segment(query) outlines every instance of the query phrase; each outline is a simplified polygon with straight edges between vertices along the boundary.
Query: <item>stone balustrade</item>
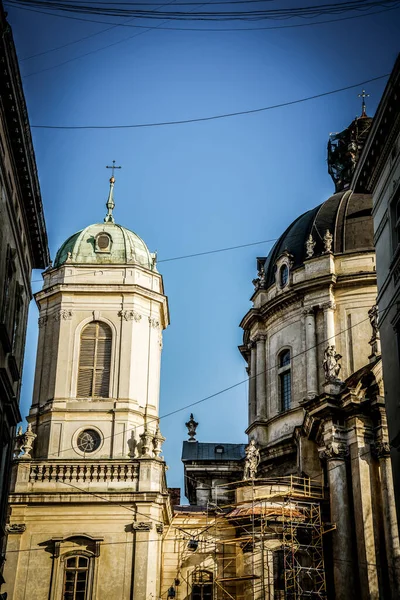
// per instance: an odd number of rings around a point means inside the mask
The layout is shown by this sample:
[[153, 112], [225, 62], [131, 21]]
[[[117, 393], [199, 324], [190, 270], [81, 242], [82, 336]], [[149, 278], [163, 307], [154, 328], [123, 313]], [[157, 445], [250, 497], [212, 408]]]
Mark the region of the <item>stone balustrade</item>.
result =
[[51, 484], [62, 483], [86, 484], [106, 483], [119, 484], [131, 484], [138, 482], [139, 470], [139, 463], [133, 460], [116, 462], [112, 460], [108, 461], [104, 460], [96, 461], [79, 460], [79, 461], [70, 460], [61, 462], [57, 461], [30, 461], [29, 483], [39, 483]]

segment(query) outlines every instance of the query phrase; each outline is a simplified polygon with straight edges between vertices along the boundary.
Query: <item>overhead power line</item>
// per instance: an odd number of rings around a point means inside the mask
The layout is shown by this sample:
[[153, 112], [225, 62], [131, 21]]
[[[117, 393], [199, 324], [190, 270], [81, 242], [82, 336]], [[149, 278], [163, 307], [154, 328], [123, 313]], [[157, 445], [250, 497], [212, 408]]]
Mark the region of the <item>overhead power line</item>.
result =
[[286, 102], [259, 108], [216, 115], [205, 117], [201, 117], [171, 121], [166, 121], [147, 123], [142, 123], [126, 125], [94, 125], [72, 126], [50, 125], [31, 125], [31, 128], [45, 129], [74, 130], [103, 129], [107, 130], [112, 129], [129, 129], [179, 125], [216, 120], [244, 115], [254, 114], [298, 104], [324, 97], [359, 87], [361, 87], [368, 83], [374, 82], [389, 77], [389, 73], [382, 75], [347, 86], [326, 92], [291, 101]]
[[399, 0], [348, 0], [344, 2], [296, 7], [248, 10], [225, 11], [184, 11], [152, 9], [146, 8], [142, 10], [112, 3], [108, 5], [94, 5], [68, 2], [41, 0], [9, 0], [10, 4], [18, 6], [27, 6], [49, 11], [54, 11], [88, 15], [94, 15], [118, 17], [132, 17], [143, 20], [194, 21], [210, 22], [245, 21], [277, 20], [299, 18], [314, 18], [329, 15], [339, 15], [351, 12], [363, 12], [379, 7], [387, 8], [397, 3]]

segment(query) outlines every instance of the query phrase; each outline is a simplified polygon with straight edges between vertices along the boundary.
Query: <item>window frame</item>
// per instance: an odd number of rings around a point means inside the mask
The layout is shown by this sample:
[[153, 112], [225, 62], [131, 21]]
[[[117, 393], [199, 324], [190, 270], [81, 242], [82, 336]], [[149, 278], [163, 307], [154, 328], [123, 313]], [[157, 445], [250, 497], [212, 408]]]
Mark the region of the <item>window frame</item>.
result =
[[[81, 553], [76, 553], [71, 556], [66, 556], [64, 560], [63, 587], [62, 593], [63, 595], [63, 600], [80, 600], [75, 596], [78, 592], [77, 588], [78, 579], [77, 574], [82, 572], [86, 572], [84, 595], [81, 600], [88, 600], [88, 595], [90, 580], [89, 582], [90, 570], [90, 558], [86, 556]], [[74, 573], [73, 589], [72, 596], [65, 597], [68, 593], [66, 589], [67, 579], [67, 573], [72, 572]], [[68, 567], [68, 562], [74, 559], [78, 566], [72, 567]], [[80, 559], [84, 559], [86, 562], [86, 566], [82, 569], [79, 565]]]
[[[286, 412], [292, 408], [292, 355], [291, 348], [285, 347], [280, 350], [277, 355], [278, 390], [279, 394], [279, 412], [281, 413]], [[289, 355], [289, 361], [284, 364], [284, 357]], [[288, 377], [289, 379], [289, 383], [288, 387], [284, 384]], [[288, 401], [285, 392], [288, 388], [289, 393]]]
[[[111, 397], [112, 381], [113, 347], [113, 330], [109, 323], [99, 319], [94, 319], [84, 324], [79, 333], [78, 342], [78, 351], [76, 375], [76, 397], [83, 399], [108, 399]], [[98, 383], [96, 376], [96, 372], [100, 370], [97, 367], [97, 352], [100, 339], [109, 339], [110, 347], [108, 366], [108, 379], [107, 386], [108, 390], [106, 395], [96, 395], [96, 383]], [[81, 365], [82, 345], [82, 339], [94, 339], [94, 354], [91, 366]], [[91, 386], [91, 391], [90, 395], [83, 395], [79, 394], [81, 370], [84, 371], [92, 371]], [[94, 338], [84, 338], [84, 332], [91, 324], [96, 324], [96, 334]], [[101, 338], [99, 335], [99, 326], [100, 324], [108, 328], [109, 337]], [[107, 369], [103, 367], [102, 372], [106, 371]]]
[[[191, 600], [213, 600], [213, 592], [214, 582], [213, 573], [206, 569], [196, 569], [192, 572], [191, 579], [191, 591], [190, 596]], [[204, 574], [208, 577], [202, 582], [202, 575]], [[206, 590], [206, 596], [204, 596], [205, 588], [210, 588]]]

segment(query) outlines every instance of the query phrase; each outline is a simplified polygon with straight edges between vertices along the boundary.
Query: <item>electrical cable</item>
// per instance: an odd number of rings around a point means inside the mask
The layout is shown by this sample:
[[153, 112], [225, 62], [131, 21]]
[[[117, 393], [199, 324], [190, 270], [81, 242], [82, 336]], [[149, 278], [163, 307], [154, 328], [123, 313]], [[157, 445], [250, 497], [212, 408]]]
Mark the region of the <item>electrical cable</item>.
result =
[[49, 2], [45, 0], [8, 0], [8, 3], [17, 6], [26, 6], [55, 11], [83, 14], [119, 17], [132, 16], [139, 19], [155, 19], [189, 21], [199, 20], [204, 21], [249, 21], [271, 19], [313, 18], [325, 15], [340, 14], [357, 11], [366, 11], [372, 8], [381, 7], [387, 8], [397, 3], [397, 0], [350, 0], [340, 3], [332, 3], [299, 7], [238, 11], [213, 11], [209, 12], [181, 11], [167, 11], [143, 9], [143, 10], [123, 8], [117, 8], [118, 4], [112, 4], [108, 7], [93, 6], [89, 5], [60, 2]]
[[384, 74], [344, 87], [299, 99], [259, 108], [210, 116], [179, 120], [137, 124], [127, 125], [111, 125], [107, 126], [103, 125], [71, 126], [35, 125], [31, 125], [31, 128], [58, 130], [86, 130], [90, 129], [97, 130], [102, 129], [106, 130], [115, 129], [125, 129], [144, 128], [164, 126], [179, 125], [216, 120], [263, 112], [294, 105], [317, 99], [345, 91], [366, 85], [365, 84], [388, 78], [390, 74]]

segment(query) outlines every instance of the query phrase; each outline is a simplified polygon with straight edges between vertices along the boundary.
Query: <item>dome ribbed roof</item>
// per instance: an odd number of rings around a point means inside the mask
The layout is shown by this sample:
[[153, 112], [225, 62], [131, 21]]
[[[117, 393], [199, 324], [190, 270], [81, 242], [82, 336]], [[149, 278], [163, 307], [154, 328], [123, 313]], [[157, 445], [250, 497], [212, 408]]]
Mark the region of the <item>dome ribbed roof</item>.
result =
[[[55, 269], [67, 261], [76, 264], [138, 264], [148, 269], [154, 270], [154, 260], [143, 240], [133, 232], [117, 224], [110, 222], [105, 222], [91, 225], [76, 233], [66, 240], [57, 253], [54, 264]], [[107, 247], [107, 236], [109, 243]], [[101, 239], [101, 234], [105, 234]]]
[[315, 241], [314, 256], [318, 256], [324, 252], [323, 236], [328, 228], [333, 237], [332, 250], [334, 254], [373, 250], [373, 235], [372, 200], [371, 196], [362, 194], [354, 194], [351, 190], [335, 194], [322, 204], [298, 217], [285, 231], [275, 244], [264, 263], [265, 275], [265, 286], [268, 287], [275, 282], [275, 264], [278, 257], [286, 250], [293, 256], [293, 268], [301, 266], [307, 258], [306, 249], [306, 242], [310, 233]]

